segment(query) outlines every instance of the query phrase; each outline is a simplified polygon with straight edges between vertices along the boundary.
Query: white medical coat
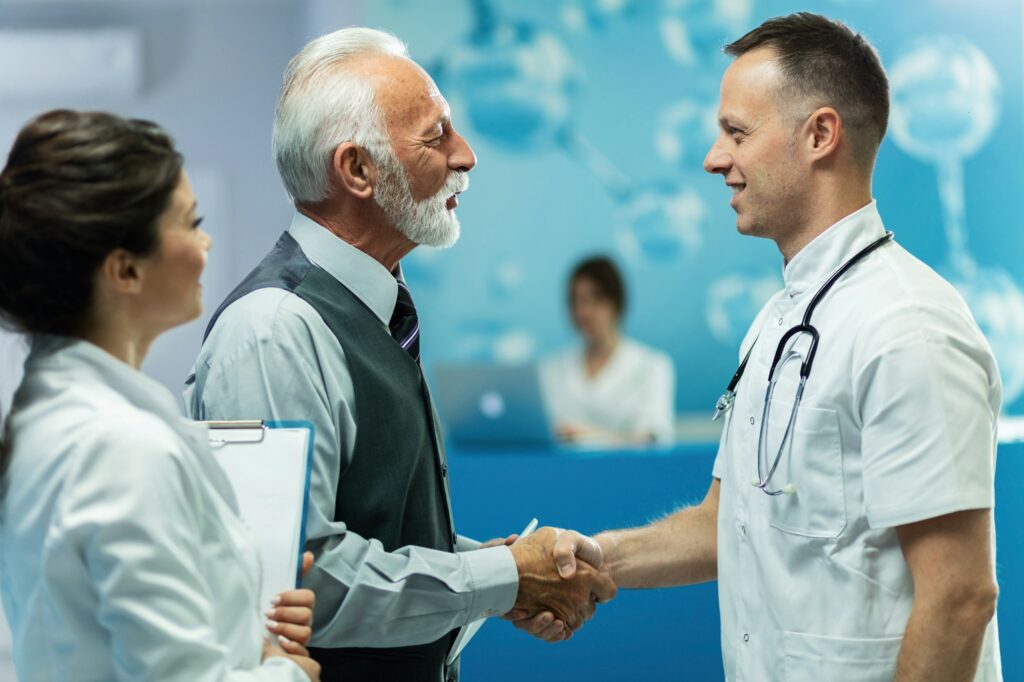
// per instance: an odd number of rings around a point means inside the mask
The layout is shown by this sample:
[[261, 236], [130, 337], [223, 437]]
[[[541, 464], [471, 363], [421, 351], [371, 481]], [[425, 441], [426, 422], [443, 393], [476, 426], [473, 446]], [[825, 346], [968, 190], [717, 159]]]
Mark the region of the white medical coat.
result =
[[547, 405], [554, 421], [600, 428], [626, 435], [649, 434], [659, 443], [672, 442], [674, 434], [674, 407], [675, 377], [673, 363], [666, 354], [627, 338], [620, 338], [618, 345], [607, 363], [595, 377], [588, 376], [583, 348], [571, 348], [541, 361], [540, 374]]
[[[808, 303], [830, 274], [885, 232], [874, 202], [831, 227], [795, 256], [784, 271], [785, 288], [765, 305], [741, 346], [741, 358], [757, 339], [724, 432], [713, 473], [721, 482], [718, 528], [718, 568], [724, 666], [727, 679], [735, 682], [759, 680], [871, 682], [891, 680], [914, 598], [913, 584], [894, 527], [958, 511], [993, 507], [996, 423], [1001, 401], [1001, 385], [993, 355], [961, 297], [948, 283], [894, 242], [883, 246], [844, 274], [818, 306], [811, 322], [820, 332], [820, 345], [798, 414], [791, 447], [786, 448], [770, 486], [776, 489], [792, 482], [797, 494], [769, 497], [750, 483], [757, 477], [756, 452], [769, 368], [782, 334], [800, 322]], [[794, 398], [800, 364], [792, 361], [783, 369], [769, 418], [767, 467], [775, 456]], [[987, 631], [976, 681], [993, 682], [1001, 679], [995, 618]], [[796, 350], [806, 350], [807, 337], [797, 342]]]
[[299, 681], [308, 679], [293, 662], [276, 656], [260, 664], [263, 632], [259, 589], [261, 569], [258, 556], [239, 517], [229, 482], [211, 456], [204, 427], [184, 422], [169, 391], [89, 342], [36, 336], [6, 432], [12, 449], [0, 511], [0, 592], [13, 635], [13, 656], [20, 680], [64, 680]]

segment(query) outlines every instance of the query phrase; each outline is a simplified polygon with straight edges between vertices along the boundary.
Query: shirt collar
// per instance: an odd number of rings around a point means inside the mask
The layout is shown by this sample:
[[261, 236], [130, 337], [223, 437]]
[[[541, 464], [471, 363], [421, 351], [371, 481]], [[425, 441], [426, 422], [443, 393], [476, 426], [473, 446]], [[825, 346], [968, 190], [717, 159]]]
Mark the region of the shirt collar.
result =
[[398, 291], [398, 280], [403, 279], [400, 266], [394, 275], [377, 260], [333, 234], [326, 228], [300, 212], [296, 212], [288, 231], [299, 245], [305, 255], [311, 262], [324, 270], [342, 284], [366, 305], [386, 326], [390, 322], [396, 303]]
[[783, 276], [786, 292], [791, 300], [797, 298], [811, 287], [815, 287], [862, 249], [885, 234], [885, 228], [877, 209], [876, 201], [872, 202], [838, 221], [804, 247], [784, 268]]

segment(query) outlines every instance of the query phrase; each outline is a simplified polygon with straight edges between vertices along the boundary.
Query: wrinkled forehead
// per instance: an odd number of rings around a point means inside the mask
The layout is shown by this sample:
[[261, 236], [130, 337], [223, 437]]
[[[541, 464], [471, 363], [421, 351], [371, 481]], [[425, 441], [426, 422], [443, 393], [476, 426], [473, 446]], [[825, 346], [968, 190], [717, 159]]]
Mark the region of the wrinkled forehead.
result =
[[408, 124], [414, 125], [449, 115], [449, 107], [433, 80], [425, 70], [410, 59], [391, 55], [365, 57], [351, 66], [353, 72], [368, 78], [374, 85], [376, 103], [380, 108], [389, 129]]

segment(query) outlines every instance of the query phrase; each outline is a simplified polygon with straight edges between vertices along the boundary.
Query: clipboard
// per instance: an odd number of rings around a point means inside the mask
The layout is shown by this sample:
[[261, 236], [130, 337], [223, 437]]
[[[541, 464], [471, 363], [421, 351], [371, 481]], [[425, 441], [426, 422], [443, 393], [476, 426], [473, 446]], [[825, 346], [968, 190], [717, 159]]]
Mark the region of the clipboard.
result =
[[305, 539], [305, 521], [307, 511], [315, 428], [309, 421], [272, 421], [250, 420], [246, 421], [205, 421], [214, 457], [226, 474], [234, 491], [242, 521], [247, 527], [259, 553], [262, 565], [260, 599], [261, 611], [271, 606], [270, 599], [283, 591], [295, 589], [301, 578], [301, 560]]

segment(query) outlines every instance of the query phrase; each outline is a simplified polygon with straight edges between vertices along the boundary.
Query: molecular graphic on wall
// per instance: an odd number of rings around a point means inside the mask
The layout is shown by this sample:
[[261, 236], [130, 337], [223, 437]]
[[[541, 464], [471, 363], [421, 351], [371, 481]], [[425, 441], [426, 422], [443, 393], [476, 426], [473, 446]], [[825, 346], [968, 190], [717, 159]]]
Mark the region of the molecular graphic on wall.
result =
[[974, 155], [989, 140], [999, 119], [1002, 89], [995, 67], [978, 47], [957, 36], [931, 36], [912, 43], [890, 69], [892, 93], [891, 135], [896, 144], [910, 155], [935, 166], [943, 216], [943, 224], [947, 248], [946, 262], [939, 269], [961, 292], [997, 356], [1003, 381], [1004, 403], [1010, 403], [1024, 391], [1024, 355], [1019, 351], [1024, 344], [1024, 293], [1011, 275], [1001, 267], [980, 267], [969, 249], [963, 170], [964, 161]]

